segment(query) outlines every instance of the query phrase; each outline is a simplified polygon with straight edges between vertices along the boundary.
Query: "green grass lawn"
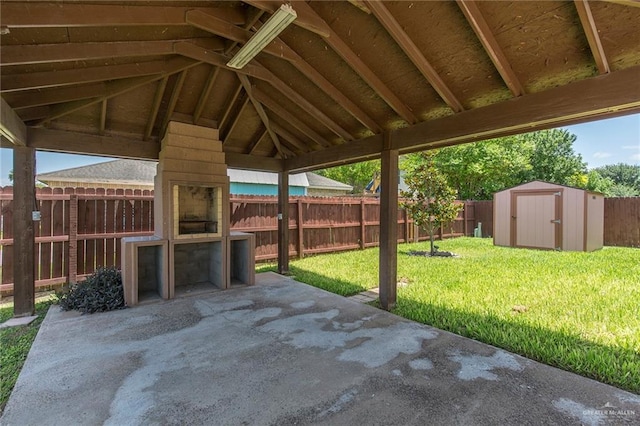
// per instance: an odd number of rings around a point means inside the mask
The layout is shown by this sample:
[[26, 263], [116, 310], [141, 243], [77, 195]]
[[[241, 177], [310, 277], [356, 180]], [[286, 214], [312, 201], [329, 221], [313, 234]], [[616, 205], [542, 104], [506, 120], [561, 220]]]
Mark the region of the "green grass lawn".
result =
[[[27, 326], [23, 326], [0, 329], [0, 415], [2, 412], [7, 402], [33, 342], [49, 307], [54, 302], [48, 297], [36, 304], [36, 314], [39, 317], [33, 322]], [[0, 308], [0, 324], [13, 316], [13, 304], [3, 304]]]
[[[490, 239], [459, 238], [437, 242], [441, 250], [448, 250], [458, 254], [459, 258], [431, 258], [408, 256], [410, 250], [428, 250], [428, 243], [398, 245], [398, 278], [410, 284], [399, 288], [397, 305], [393, 312], [404, 317], [494, 345], [539, 361], [640, 394], [640, 249], [607, 247], [593, 253], [542, 251], [494, 247]], [[290, 270], [297, 280], [343, 295], [350, 295], [377, 286], [378, 253], [376, 249], [318, 256], [291, 261]]]

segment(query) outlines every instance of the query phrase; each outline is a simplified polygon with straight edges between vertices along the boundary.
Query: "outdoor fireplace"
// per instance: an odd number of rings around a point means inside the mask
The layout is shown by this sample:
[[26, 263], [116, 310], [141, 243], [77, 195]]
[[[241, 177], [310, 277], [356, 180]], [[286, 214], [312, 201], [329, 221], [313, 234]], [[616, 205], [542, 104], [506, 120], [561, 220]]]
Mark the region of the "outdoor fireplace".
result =
[[[134, 305], [151, 293], [157, 297], [171, 298], [182, 293], [204, 290], [230, 288], [231, 284], [253, 285], [255, 278], [254, 265], [255, 243], [254, 234], [229, 233], [229, 181], [222, 144], [218, 139], [218, 130], [179, 123], [171, 122], [162, 143], [154, 186], [154, 216], [155, 236], [143, 240], [123, 239], [123, 253], [128, 253], [123, 262], [123, 277], [127, 305]], [[154, 284], [150, 283], [148, 277], [162, 277]], [[141, 259], [154, 264], [141, 267]], [[137, 271], [154, 271], [154, 274], [143, 274]], [[138, 277], [147, 277], [146, 281], [138, 281]], [[156, 249], [148, 248], [155, 245], [163, 247]]]
[[219, 187], [192, 185], [173, 185], [174, 215], [174, 226], [175, 238], [179, 238], [186, 235], [201, 235], [205, 237], [222, 236], [218, 231], [218, 222], [222, 214], [221, 209], [221, 201], [223, 189]]

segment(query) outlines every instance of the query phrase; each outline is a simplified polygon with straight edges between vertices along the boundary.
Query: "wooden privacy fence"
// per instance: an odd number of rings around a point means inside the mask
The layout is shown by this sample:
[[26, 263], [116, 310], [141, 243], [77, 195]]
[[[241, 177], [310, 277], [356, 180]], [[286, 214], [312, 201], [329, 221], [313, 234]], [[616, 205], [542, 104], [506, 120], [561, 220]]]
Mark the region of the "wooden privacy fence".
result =
[[[33, 208], [41, 212], [41, 220], [36, 223], [36, 286], [43, 287], [77, 281], [101, 266], [120, 266], [120, 239], [126, 236], [144, 236], [153, 234], [153, 191], [69, 188], [42, 188], [37, 190]], [[371, 247], [379, 245], [379, 199], [372, 197], [342, 197], [336, 198], [292, 197], [289, 204], [289, 254], [300, 258], [305, 255]], [[277, 259], [277, 198], [261, 196], [232, 196], [230, 202], [231, 229], [256, 234], [256, 261]], [[604, 245], [640, 247], [640, 197], [605, 199]], [[439, 229], [437, 239], [472, 235], [476, 226], [482, 222], [482, 236], [489, 237], [493, 235], [493, 201], [467, 201], [453, 225]], [[12, 187], [0, 188], [0, 291], [7, 292], [13, 289], [13, 270]], [[398, 208], [398, 242], [419, 241], [428, 239], [428, 235], [416, 228], [404, 209]]]
[[[37, 265], [35, 273], [37, 286], [42, 287], [76, 281], [93, 272], [100, 266], [120, 266], [120, 239], [125, 236], [144, 236], [153, 234], [153, 191], [140, 190], [65, 188], [38, 188], [34, 202], [34, 209], [40, 212], [41, 217], [39, 221], [34, 222], [36, 243], [35, 257]], [[12, 207], [13, 187], [0, 188], [0, 206], [2, 214], [0, 225], [0, 263], [1, 270], [0, 291], [8, 291], [13, 289], [13, 211]]]
[[[43, 287], [78, 281], [102, 266], [120, 266], [120, 239], [127, 236], [145, 236], [153, 234], [153, 191], [76, 188], [38, 188], [34, 208], [42, 214], [40, 221], [35, 222], [36, 248], [36, 286]], [[371, 197], [345, 197], [337, 198], [291, 197], [290, 202], [290, 255], [296, 256], [369, 247], [379, 245], [379, 199]], [[251, 232], [256, 235], [256, 260], [277, 259], [277, 197], [232, 196], [230, 202], [231, 229], [238, 231]], [[13, 246], [12, 209], [13, 187], [0, 188], [0, 206], [2, 214], [0, 221], [0, 291], [7, 292], [13, 289]], [[467, 202], [453, 226], [440, 229], [438, 239], [472, 234], [475, 223], [473, 202]], [[428, 239], [427, 235], [417, 230], [403, 209], [398, 209], [398, 242]]]

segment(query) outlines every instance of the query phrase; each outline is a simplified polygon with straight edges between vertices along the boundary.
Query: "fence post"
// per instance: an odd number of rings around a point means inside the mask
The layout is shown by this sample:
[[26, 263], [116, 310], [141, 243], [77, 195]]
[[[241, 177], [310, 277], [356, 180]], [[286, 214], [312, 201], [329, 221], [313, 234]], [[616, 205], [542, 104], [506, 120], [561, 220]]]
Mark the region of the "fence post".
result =
[[74, 193], [75, 194], [70, 194], [69, 225], [69, 246], [67, 263], [68, 267], [68, 282], [71, 284], [77, 282], [77, 242], [78, 220], [78, 195]]
[[468, 236], [468, 226], [467, 222], [468, 218], [467, 214], [468, 206], [469, 205], [468, 201], [465, 201], [463, 204], [463, 218], [464, 224], [463, 228], [464, 236]]
[[298, 198], [297, 203], [297, 220], [298, 242], [298, 258], [302, 259], [304, 256], [304, 243], [303, 212], [302, 208], [303, 204], [302, 199]]
[[365, 226], [365, 202], [364, 198], [361, 198], [360, 203], [360, 249], [364, 249], [365, 247], [366, 230]]

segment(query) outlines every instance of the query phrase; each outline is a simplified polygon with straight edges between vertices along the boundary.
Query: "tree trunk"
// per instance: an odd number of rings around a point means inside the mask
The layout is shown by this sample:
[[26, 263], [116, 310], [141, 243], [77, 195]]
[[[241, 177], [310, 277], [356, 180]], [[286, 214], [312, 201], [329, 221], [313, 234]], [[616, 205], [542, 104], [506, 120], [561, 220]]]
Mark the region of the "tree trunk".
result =
[[434, 242], [434, 228], [435, 227], [431, 226], [429, 231], [430, 237], [430, 253], [432, 257], [435, 253]]

